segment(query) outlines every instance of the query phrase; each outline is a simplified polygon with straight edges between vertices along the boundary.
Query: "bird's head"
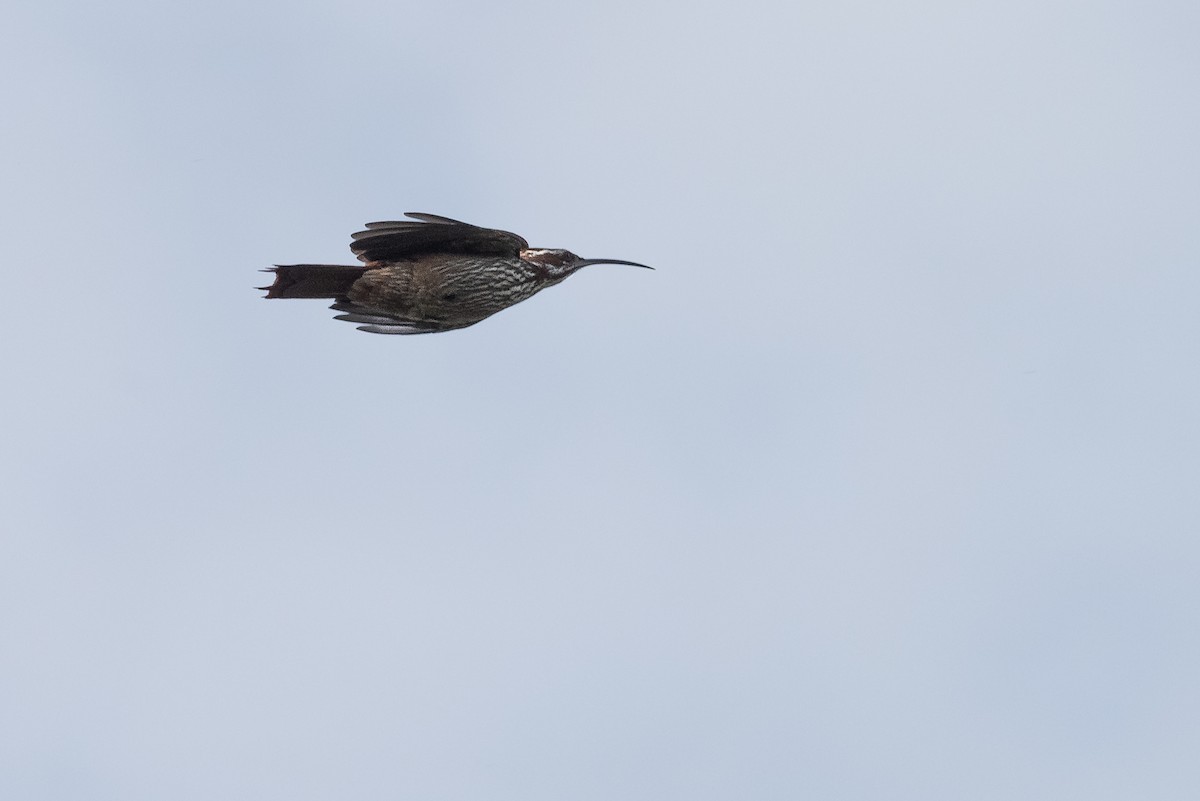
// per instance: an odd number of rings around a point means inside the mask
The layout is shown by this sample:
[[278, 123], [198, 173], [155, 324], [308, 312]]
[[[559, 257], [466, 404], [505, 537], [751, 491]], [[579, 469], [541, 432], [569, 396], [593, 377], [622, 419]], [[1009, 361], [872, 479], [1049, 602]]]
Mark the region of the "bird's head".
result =
[[548, 271], [551, 278], [560, 280], [567, 277], [583, 267], [595, 264], [617, 264], [641, 267], [648, 269], [654, 269], [646, 265], [629, 261], [609, 259], [584, 259], [567, 250], [561, 249], [526, 249], [521, 251], [521, 258], [526, 261], [540, 265]]

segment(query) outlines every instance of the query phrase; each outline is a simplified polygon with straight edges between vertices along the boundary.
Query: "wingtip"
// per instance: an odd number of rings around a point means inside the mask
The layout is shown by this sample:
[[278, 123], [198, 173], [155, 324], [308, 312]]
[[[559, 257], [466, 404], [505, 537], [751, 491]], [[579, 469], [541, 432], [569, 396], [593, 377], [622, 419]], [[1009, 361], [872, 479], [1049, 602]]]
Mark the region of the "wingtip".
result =
[[459, 225], [468, 226], [474, 228], [474, 225], [450, 218], [440, 215], [422, 212], [405, 212], [405, 216], [428, 224]]

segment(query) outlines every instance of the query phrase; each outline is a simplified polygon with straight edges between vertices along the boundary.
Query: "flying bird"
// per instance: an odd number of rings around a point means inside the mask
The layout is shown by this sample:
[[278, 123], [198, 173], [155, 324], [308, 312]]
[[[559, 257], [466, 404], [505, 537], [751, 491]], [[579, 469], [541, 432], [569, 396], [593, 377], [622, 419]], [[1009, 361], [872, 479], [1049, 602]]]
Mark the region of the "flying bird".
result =
[[352, 234], [351, 250], [363, 264], [359, 266], [314, 264], [276, 265], [274, 283], [266, 288], [268, 298], [297, 298], [334, 299], [331, 308], [342, 313], [334, 318], [359, 324], [359, 330], [381, 334], [412, 334], [435, 333], [467, 327], [559, 283], [583, 267], [595, 264], [623, 264], [651, 269], [648, 265], [613, 259], [584, 259], [566, 250], [530, 248], [526, 239], [506, 231], [484, 228], [432, 214], [406, 213], [408, 220], [367, 223], [365, 230]]

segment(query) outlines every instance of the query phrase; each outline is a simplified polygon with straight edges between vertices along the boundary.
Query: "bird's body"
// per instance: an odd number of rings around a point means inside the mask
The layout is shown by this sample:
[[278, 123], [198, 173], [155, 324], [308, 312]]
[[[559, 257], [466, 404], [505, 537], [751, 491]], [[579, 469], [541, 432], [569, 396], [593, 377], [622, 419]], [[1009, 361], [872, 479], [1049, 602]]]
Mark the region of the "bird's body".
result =
[[435, 321], [458, 327], [476, 322], [519, 302], [566, 277], [551, 278], [545, 270], [520, 258], [447, 254], [432, 254], [412, 261], [393, 263], [366, 272], [347, 292], [348, 300], [365, 307], [390, 310], [406, 318]]
[[588, 264], [611, 263], [645, 266], [631, 262], [582, 259], [565, 250], [531, 249], [523, 238], [508, 232], [482, 228], [433, 215], [410, 213], [411, 221], [371, 223], [353, 237], [351, 248], [365, 264], [361, 266], [327, 265], [286, 265], [274, 267], [275, 283], [266, 289], [268, 298], [333, 298], [333, 309], [344, 312], [336, 318], [362, 324], [359, 329], [375, 333], [409, 334], [447, 331], [472, 325], [561, 281]]

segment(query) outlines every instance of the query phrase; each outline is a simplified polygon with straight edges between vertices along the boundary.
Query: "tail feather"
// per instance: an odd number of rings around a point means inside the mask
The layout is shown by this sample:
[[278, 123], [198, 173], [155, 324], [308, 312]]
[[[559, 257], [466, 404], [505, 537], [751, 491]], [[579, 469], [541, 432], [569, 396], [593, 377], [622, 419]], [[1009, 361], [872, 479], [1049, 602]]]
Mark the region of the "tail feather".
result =
[[355, 281], [363, 275], [365, 268], [360, 266], [302, 264], [300, 265], [278, 265], [267, 271], [276, 273], [274, 282], [271, 286], [259, 288], [267, 291], [266, 298], [337, 298], [345, 296]]

